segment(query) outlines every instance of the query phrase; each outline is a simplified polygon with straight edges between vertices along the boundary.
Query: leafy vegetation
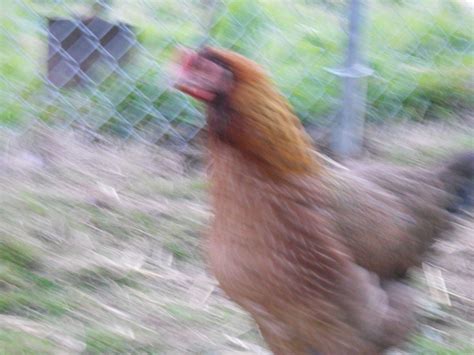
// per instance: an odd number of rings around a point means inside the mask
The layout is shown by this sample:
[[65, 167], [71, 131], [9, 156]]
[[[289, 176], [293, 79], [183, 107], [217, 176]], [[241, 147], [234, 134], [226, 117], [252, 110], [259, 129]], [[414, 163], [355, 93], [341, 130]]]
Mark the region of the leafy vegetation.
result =
[[[88, 14], [87, 2], [64, 2], [62, 6], [54, 6], [48, 1], [26, 0], [20, 3], [10, 1], [0, 16], [2, 54], [0, 58], [0, 124], [15, 125], [37, 118], [56, 123], [83, 122], [94, 128], [102, 127], [127, 137], [134, 126], [157, 135], [167, 129], [167, 121], [184, 122], [198, 126], [196, 107], [183, 95], [168, 90], [168, 63], [177, 44], [193, 46], [203, 38], [203, 28], [211, 12], [197, 2], [156, 1], [114, 3], [114, 9], [107, 15], [113, 20], [120, 20], [133, 24], [141, 47], [122, 74], [105, 75], [98, 88], [79, 90], [62, 90], [59, 97], [47, 95], [42, 79], [46, 54], [45, 16]], [[472, 107], [472, 93], [473, 35], [470, 24], [470, 14], [461, 1], [410, 1], [374, 1], [364, 22], [367, 36], [363, 44], [368, 64], [375, 72], [368, 79], [369, 120], [445, 118], [455, 115], [459, 109]], [[340, 105], [341, 81], [331, 70], [343, 66], [347, 38], [344, 29], [347, 24], [343, 2], [310, 1], [280, 2], [226, 0], [225, 6], [217, 7], [211, 28], [212, 41], [223, 47], [231, 48], [256, 59], [267, 67], [304, 121], [323, 121], [335, 113]]]

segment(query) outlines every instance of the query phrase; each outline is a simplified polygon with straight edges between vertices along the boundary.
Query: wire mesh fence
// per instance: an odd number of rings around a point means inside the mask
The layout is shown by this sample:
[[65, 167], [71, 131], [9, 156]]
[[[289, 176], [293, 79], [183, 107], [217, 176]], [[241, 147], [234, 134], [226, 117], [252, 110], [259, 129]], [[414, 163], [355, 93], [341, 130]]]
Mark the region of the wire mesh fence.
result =
[[67, 1], [10, 0], [2, 4], [0, 31], [2, 49], [0, 75], [0, 126], [22, 133], [40, 121], [62, 127], [78, 127], [94, 133], [112, 133], [121, 137], [137, 139], [152, 143], [165, 141], [184, 147], [204, 127], [204, 118], [197, 104], [183, 95], [170, 89], [167, 68], [177, 45], [198, 46], [204, 42], [236, 50], [258, 61], [266, 67], [305, 123], [321, 126], [337, 126], [348, 102], [343, 96], [342, 80], [365, 68], [359, 76], [367, 86], [367, 94], [362, 95], [367, 108], [365, 116], [371, 121], [452, 116], [471, 106], [472, 82], [472, 6], [468, 1], [386, 0], [362, 1], [367, 6], [358, 20], [360, 25], [358, 40], [361, 61], [348, 62], [348, 37], [350, 1], [301, 0], [293, 1], [251, 1], [237, 0], [215, 1]]
[[[200, 104], [170, 87], [168, 70], [176, 46], [200, 47], [205, 43], [235, 50], [263, 64], [311, 132], [339, 131], [344, 119], [362, 118], [372, 123], [392, 121], [419, 121], [432, 118], [445, 119], [465, 115], [473, 106], [473, 63], [472, 2], [463, 0], [190, 0], [5, 0], [0, 3], [0, 274], [0, 353], [161, 353], [165, 354], [236, 353], [268, 354], [253, 321], [219, 291], [203, 260], [200, 239], [211, 215], [198, 149], [182, 153], [205, 128], [205, 118]], [[458, 224], [453, 236], [436, 247], [439, 252], [426, 270], [414, 272], [415, 285], [425, 288], [419, 321], [419, 335], [403, 348], [404, 353], [471, 353], [474, 315], [472, 286], [473, 220]], [[383, 145], [378, 158], [403, 164], [418, 163], [416, 154], [423, 155], [425, 164], [442, 157], [443, 153], [474, 147], [473, 128], [466, 129], [469, 119], [450, 125], [403, 124], [376, 132]], [[111, 144], [93, 144], [77, 131], [102, 140], [112, 136]], [[429, 291], [448, 299], [442, 302], [429, 296]], [[361, 6], [358, 16], [350, 8], [357, 2]], [[54, 126], [52, 130], [35, 130], [38, 125]], [[353, 117], [354, 97], [359, 111]], [[169, 144], [179, 152], [160, 147]], [[427, 273], [434, 282], [424, 281]]]

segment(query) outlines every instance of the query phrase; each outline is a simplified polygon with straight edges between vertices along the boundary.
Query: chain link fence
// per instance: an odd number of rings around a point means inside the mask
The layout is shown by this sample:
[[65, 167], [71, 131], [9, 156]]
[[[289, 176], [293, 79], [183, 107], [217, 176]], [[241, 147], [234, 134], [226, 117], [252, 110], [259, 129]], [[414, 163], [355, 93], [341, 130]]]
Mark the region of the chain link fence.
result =
[[[228, 354], [235, 353], [268, 354], [254, 323], [243, 310], [224, 296], [206, 266], [201, 246], [205, 228], [212, 217], [197, 138], [206, 128], [201, 104], [170, 88], [168, 71], [176, 46], [200, 47], [204, 43], [238, 51], [265, 66], [315, 139], [324, 142], [333, 132], [332, 141], [350, 143], [335, 148], [344, 151], [359, 143], [364, 121], [371, 124], [365, 132], [368, 143], [374, 130], [381, 144], [367, 160], [381, 160], [407, 164], [428, 163], [448, 152], [474, 147], [473, 121], [473, 17], [471, 1], [461, 0], [28, 0], [2, 0], [0, 10], [0, 354]], [[414, 270], [413, 285], [422, 292], [417, 319], [418, 334], [396, 354], [472, 354], [474, 251], [474, 220], [461, 219], [451, 236], [435, 246], [434, 258], [427, 256], [423, 270]], [[417, 121], [435, 118], [442, 122], [429, 124], [376, 125], [380, 122]], [[471, 118], [444, 125], [444, 120], [467, 116]]]
[[[181, 93], [170, 90], [167, 70], [176, 45], [199, 46], [204, 41], [241, 52], [264, 65], [296, 109], [299, 116], [306, 124], [318, 127], [338, 127], [351, 117], [354, 94], [360, 99], [356, 113], [370, 121], [399, 120], [421, 120], [432, 117], [443, 118], [455, 116], [472, 106], [472, 61], [473, 57], [472, 2], [460, 0], [427, 0], [329, 1], [322, 0], [262, 1], [229, 0], [223, 1], [183, 1], [161, 0], [126, 1], [10, 0], [3, 3], [0, 18], [0, 127], [21, 133], [40, 122], [62, 127], [77, 127], [94, 134], [113, 134], [128, 139], [137, 139], [148, 143], [167, 142], [184, 147], [202, 130], [205, 120], [198, 105]], [[358, 3], [363, 9], [354, 16], [354, 3]], [[351, 47], [349, 39], [357, 29], [357, 35]], [[347, 85], [355, 77], [359, 85]], [[351, 26], [350, 21], [357, 21], [357, 26]]]

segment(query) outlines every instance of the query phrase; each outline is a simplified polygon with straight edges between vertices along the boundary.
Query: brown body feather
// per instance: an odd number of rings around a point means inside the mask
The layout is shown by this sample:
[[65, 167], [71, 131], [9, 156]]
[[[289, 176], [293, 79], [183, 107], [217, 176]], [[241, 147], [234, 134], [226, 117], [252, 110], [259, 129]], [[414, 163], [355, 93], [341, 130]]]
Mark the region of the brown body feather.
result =
[[[207, 246], [211, 267], [221, 286], [231, 298], [252, 314], [270, 347], [277, 354], [308, 354], [313, 351], [323, 354], [375, 354], [403, 340], [412, 329], [411, 293], [395, 279], [403, 275], [409, 267], [418, 263], [421, 254], [440, 233], [449, 228], [449, 217], [445, 209], [453, 198], [443, 189], [448, 185], [439, 172], [393, 170], [379, 169], [342, 170], [327, 166], [313, 153], [311, 144], [298, 119], [259, 66], [238, 54], [213, 49], [201, 54], [203, 58], [222, 64], [233, 73], [231, 90], [207, 105], [210, 136], [212, 199], [215, 214]], [[383, 289], [372, 272], [384, 279]]]

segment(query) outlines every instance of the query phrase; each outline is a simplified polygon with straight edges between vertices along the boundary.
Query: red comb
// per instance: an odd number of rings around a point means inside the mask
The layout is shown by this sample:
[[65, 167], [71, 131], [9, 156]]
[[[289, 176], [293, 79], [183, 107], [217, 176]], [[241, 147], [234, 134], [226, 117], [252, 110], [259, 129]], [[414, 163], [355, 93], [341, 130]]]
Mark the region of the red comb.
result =
[[186, 71], [187, 70], [190, 68], [198, 57], [198, 54], [195, 52], [191, 50], [187, 49], [183, 49], [181, 55], [181, 61], [182, 69]]

